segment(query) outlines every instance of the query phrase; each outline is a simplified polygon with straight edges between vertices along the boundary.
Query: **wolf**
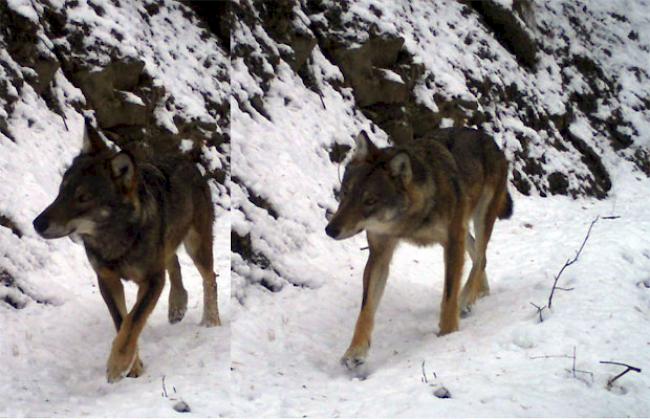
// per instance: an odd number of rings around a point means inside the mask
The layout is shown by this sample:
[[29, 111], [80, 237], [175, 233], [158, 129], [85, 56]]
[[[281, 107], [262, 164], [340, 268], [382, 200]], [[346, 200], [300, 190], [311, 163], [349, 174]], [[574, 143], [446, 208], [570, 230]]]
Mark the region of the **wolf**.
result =
[[[176, 250], [182, 242], [203, 279], [203, 314], [201, 324], [207, 326], [219, 326], [220, 322], [218, 309], [216, 276], [213, 270], [213, 240], [212, 229], [215, 216], [208, 184], [194, 164], [182, 155], [166, 155], [153, 158], [140, 158], [127, 150], [113, 151], [104, 142], [91, 122], [86, 119], [82, 150], [63, 176], [57, 198], [32, 222], [36, 232], [46, 240], [75, 235], [81, 238], [89, 261], [97, 276], [99, 289], [117, 330], [107, 363], [106, 374], [108, 382], [116, 382], [128, 373], [129, 377], [138, 377], [143, 371], [143, 365], [139, 357], [137, 346], [138, 338], [164, 287], [166, 271], [170, 280], [168, 320], [171, 324], [180, 321], [186, 312], [188, 296], [183, 284]], [[133, 280], [138, 286], [137, 299], [131, 310], [127, 312], [122, 279]]]
[[[337, 240], [349, 238], [365, 230], [368, 243], [369, 254], [363, 275], [363, 290], [361, 307], [351, 342], [341, 361], [348, 369], [355, 369], [365, 362], [370, 346], [375, 314], [384, 290], [389, 271], [389, 265], [398, 243], [403, 241], [422, 246], [438, 243], [443, 246], [445, 271], [439, 330], [439, 336], [458, 330], [461, 307], [466, 312], [478, 298], [490, 292], [485, 271], [487, 245], [497, 218], [509, 218], [513, 210], [513, 201], [507, 189], [508, 160], [491, 137], [479, 130], [455, 128], [437, 131], [428, 136], [397, 146], [378, 148], [362, 130], [356, 138], [352, 157], [346, 166], [339, 195], [340, 203], [325, 229], [327, 235]], [[466, 249], [472, 260], [472, 268], [461, 294], [460, 287]], [[469, 220], [473, 221], [474, 236], [469, 231]]]

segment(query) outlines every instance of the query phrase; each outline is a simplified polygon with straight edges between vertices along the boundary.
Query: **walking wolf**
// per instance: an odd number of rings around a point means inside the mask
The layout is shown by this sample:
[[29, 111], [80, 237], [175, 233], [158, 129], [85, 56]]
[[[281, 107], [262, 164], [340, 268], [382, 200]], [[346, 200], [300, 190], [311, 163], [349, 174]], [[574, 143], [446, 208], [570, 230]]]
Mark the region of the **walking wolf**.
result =
[[[35, 230], [46, 239], [60, 238], [74, 233], [81, 237], [89, 260], [97, 275], [100, 292], [107, 306], [117, 331], [107, 364], [107, 381], [112, 382], [119, 380], [127, 373], [135, 378], [144, 370], [137, 351], [137, 340], [163, 289], [166, 270], [170, 279], [168, 320], [172, 323], [180, 321], [184, 316], [187, 306], [187, 293], [183, 285], [176, 250], [182, 241], [202, 276], [204, 295], [202, 325], [215, 326], [220, 324], [218, 309], [216, 276], [213, 270], [213, 234], [214, 210], [208, 185], [194, 164], [182, 156], [163, 156], [153, 159], [139, 159], [127, 151], [115, 152], [108, 148], [90, 123], [86, 122], [83, 148], [63, 177], [58, 196], [33, 222]], [[133, 280], [138, 286], [137, 299], [131, 311], [127, 311], [121, 278]]]
[[[508, 218], [512, 212], [512, 201], [507, 189], [507, 177], [508, 163], [503, 153], [489, 136], [477, 130], [465, 129], [439, 130], [429, 138], [423, 138], [395, 147], [377, 148], [363, 130], [357, 137], [352, 159], [346, 167], [341, 187], [339, 207], [326, 228], [326, 234], [339, 241], [366, 230], [370, 254], [363, 275], [363, 292], [361, 308], [351, 343], [342, 360], [349, 369], [364, 364], [370, 345], [375, 313], [383, 293], [393, 252], [400, 240], [420, 245], [442, 244], [444, 250], [445, 275], [439, 332], [443, 335], [457, 330], [459, 321], [459, 295], [466, 245], [473, 262], [469, 277], [460, 297], [460, 302], [465, 310], [479, 297], [489, 292], [485, 271], [487, 246], [496, 218]], [[467, 232], [470, 217], [473, 221], [475, 238]]]

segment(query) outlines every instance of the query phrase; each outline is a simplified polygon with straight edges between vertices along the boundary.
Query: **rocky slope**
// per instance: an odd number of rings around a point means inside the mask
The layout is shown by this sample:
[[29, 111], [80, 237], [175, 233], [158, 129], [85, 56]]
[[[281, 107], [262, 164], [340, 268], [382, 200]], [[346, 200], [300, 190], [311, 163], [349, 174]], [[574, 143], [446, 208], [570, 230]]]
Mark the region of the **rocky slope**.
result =
[[0, 257], [0, 276], [3, 285], [1, 297], [16, 307], [24, 304], [21, 295], [31, 288], [38, 288], [25, 279], [26, 273], [39, 268], [26, 261], [21, 249], [41, 260], [48, 260], [43, 250], [24, 242], [32, 237], [31, 220], [54, 196], [63, 166], [69, 162], [80, 146], [82, 113], [91, 116], [105, 135], [118, 147], [135, 143], [154, 152], [182, 149], [202, 165], [212, 182], [215, 200], [222, 212], [230, 206], [226, 185], [229, 177], [229, 86], [228, 63], [229, 36], [224, 34], [226, 24], [209, 19], [219, 8], [192, 8], [176, 1], [42, 1], [10, 0], [0, 2], [0, 175], [0, 226], [0, 241], [13, 251]]
[[[304, 276], [286, 256], [287, 249], [309, 247], [307, 236], [322, 229], [325, 209], [333, 209], [338, 167], [358, 130], [366, 126], [378, 137], [398, 144], [442, 126], [476, 126], [493, 133], [511, 159], [511, 184], [523, 195], [564, 195], [607, 198], [614, 182], [612, 170], [622, 164], [631, 165], [639, 177], [650, 175], [648, 126], [650, 37], [645, 29], [650, 19], [644, 2], [491, 0], [485, 1], [403, 2], [288, 0], [273, 2], [243, 0], [235, 3], [232, 51], [234, 108], [233, 191], [235, 221], [233, 233], [234, 269], [247, 282], [260, 282], [275, 290], [287, 279], [301, 285]], [[319, 161], [277, 161], [278, 153], [292, 152], [279, 142], [288, 140], [292, 148], [309, 148]], [[321, 221], [303, 221], [302, 212], [310, 212]], [[296, 233], [297, 242], [285, 237]]]

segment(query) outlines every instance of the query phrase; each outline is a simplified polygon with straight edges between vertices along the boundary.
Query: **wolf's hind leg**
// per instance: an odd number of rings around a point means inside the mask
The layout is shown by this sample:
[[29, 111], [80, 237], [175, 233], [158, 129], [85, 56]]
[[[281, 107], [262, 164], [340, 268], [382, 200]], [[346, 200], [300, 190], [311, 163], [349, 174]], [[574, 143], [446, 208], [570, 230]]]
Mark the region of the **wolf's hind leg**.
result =
[[[472, 267], [477, 266], [478, 258], [476, 247], [476, 241], [472, 234], [468, 232], [466, 240], [466, 248], [472, 262]], [[478, 278], [479, 283], [478, 286], [478, 298], [488, 295], [490, 290], [486, 272], [485, 269], [482, 269]], [[472, 277], [470, 275], [463, 289], [461, 297], [461, 316], [467, 316], [471, 311], [471, 305], [466, 303], [470, 286], [469, 282]]]
[[195, 264], [201, 275], [203, 280], [203, 288], [204, 304], [201, 325], [209, 327], [214, 326], [218, 326], [221, 324], [219, 316], [218, 303], [218, 296], [216, 276], [213, 270], [213, 265], [212, 228], [210, 226], [197, 231], [193, 226], [189, 231], [184, 241], [186, 249]]
[[188, 295], [183, 285], [181, 271], [177, 256], [175, 253], [169, 259], [166, 265], [166, 269], [170, 280], [170, 286], [168, 312], [168, 321], [173, 324], [182, 320], [186, 312], [187, 308]]

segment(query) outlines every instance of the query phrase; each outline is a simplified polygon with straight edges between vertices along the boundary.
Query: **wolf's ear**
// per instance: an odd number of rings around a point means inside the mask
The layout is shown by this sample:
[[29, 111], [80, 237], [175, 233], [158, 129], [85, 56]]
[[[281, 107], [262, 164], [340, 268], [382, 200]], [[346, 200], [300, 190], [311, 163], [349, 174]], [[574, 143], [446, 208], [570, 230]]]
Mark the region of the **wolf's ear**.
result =
[[82, 148], [81, 153], [84, 154], [95, 154], [105, 150], [108, 148], [96, 129], [88, 118], [85, 119]]
[[110, 162], [112, 177], [114, 181], [121, 189], [125, 193], [130, 193], [135, 189], [136, 183], [136, 178], [135, 174], [136, 168], [135, 162], [130, 154], [124, 152], [120, 152], [113, 157]]
[[400, 152], [391, 159], [389, 163], [390, 172], [393, 176], [401, 178], [404, 184], [405, 185], [409, 184], [413, 177], [411, 162], [411, 160], [408, 154], [404, 152]]
[[370, 139], [367, 134], [363, 129], [355, 139], [355, 148], [353, 152], [353, 161], [364, 161], [375, 154], [379, 150]]

